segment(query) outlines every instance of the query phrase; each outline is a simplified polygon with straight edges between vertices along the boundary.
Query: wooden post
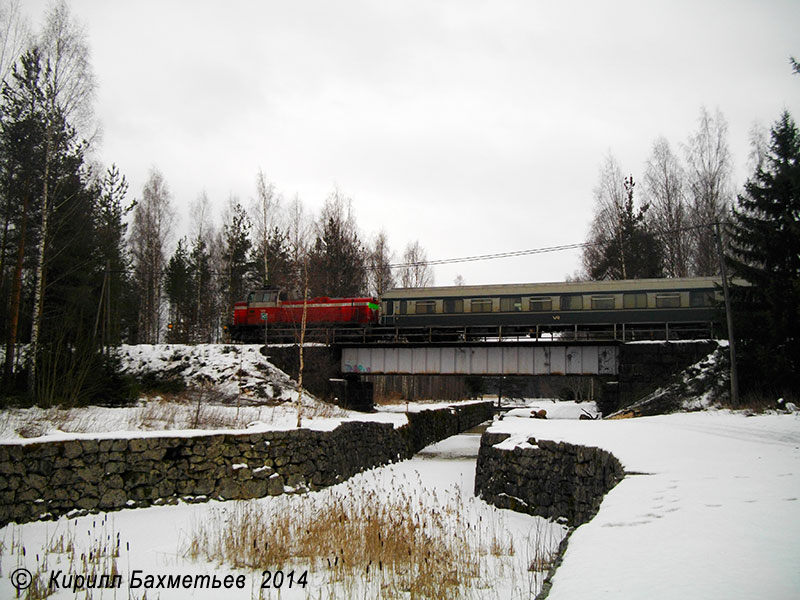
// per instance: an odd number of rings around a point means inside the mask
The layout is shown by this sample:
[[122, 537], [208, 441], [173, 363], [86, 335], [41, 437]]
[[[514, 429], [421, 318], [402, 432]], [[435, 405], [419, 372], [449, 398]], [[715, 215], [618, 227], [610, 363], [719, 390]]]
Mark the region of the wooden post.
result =
[[722, 283], [728, 333], [730, 364], [730, 373], [731, 403], [735, 408], [739, 405], [738, 373], [736, 359], [734, 329], [730, 300], [729, 288], [721, 240], [721, 235], [720, 222], [714, 223], [714, 231], [720, 268]]

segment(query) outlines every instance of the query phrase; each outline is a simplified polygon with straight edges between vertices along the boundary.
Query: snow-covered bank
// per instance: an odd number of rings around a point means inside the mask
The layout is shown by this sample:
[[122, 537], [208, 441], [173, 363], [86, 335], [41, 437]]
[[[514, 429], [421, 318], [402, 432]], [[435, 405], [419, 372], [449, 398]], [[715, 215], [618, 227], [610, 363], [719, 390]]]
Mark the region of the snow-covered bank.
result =
[[[456, 592], [456, 597], [474, 599], [530, 600], [544, 574], [528, 570], [535, 557], [535, 544], [553, 549], [565, 533], [563, 526], [539, 518], [497, 509], [471, 496], [474, 483], [474, 459], [478, 451], [479, 434], [453, 436], [444, 442], [427, 447], [413, 459], [362, 473], [345, 482], [318, 492], [238, 502], [216, 502], [136, 509], [113, 513], [8, 526], [0, 530], [0, 543], [5, 549], [0, 555], [0, 598], [16, 597], [10, 576], [18, 568], [41, 573], [46, 584], [52, 573], [60, 573], [59, 584], [70, 574], [111, 573], [114, 564], [123, 578], [119, 590], [87, 590], [89, 598], [131, 597], [192, 598], [347, 598], [408, 597], [408, 593], [394, 593], [394, 587], [380, 569], [391, 570], [376, 559], [371, 568], [359, 570], [352, 579], [339, 579], [338, 574], [323, 564], [312, 565], [303, 557], [292, 558], [280, 565], [262, 564], [257, 570], [239, 569], [220, 561], [190, 560], [187, 550], [200, 523], [224, 522], [244, 504], [273, 515], [276, 511], [287, 514], [312, 513], [319, 505], [332, 501], [358, 504], [367, 500], [388, 502], [398, 495], [408, 496], [415, 514], [397, 516], [431, 523], [421, 528], [429, 536], [434, 531], [468, 540], [473, 550], [465, 557], [476, 570], [476, 576]], [[228, 574], [247, 582], [243, 589], [130, 589], [135, 570], [141, 582], [148, 574], [156, 578], [217, 575], [220, 581]], [[295, 572], [295, 581], [307, 570], [307, 583], [264, 593], [259, 587], [264, 581], [264, 570]], [[98, 544], [119, 552], [113, 560], [107, 551], [86, 566], [81, 561], [93, 551], [97, 554]], [[50, 598], [75, 598], [76, 594], [62, 586]], [[453, 565], [436, 564], [435, 568], [448, 573]], [[344, 547], [342, 557], [348, 557], [349, 549]], [[83, 598], [86, 591], [79, 591], [77, 596]], [[70, 551], [77, 559], [69, 561]], [[66, 543], [59, 544], [62, 535]]]
[[123, 371], [140, 378], [149, 374], [160, 380], [178, 379], [190, 389], [179, 396], [143, 398], [135, 406], [105, 407], [3, 409], [0, 413], [0, 441], [18, 443], [64, 439], [148, 437], [168, 434], [183, 436], [224, 432], [258, 432], [296, 428], [299, 409], [303, 427], [320, 430], [331, 430], [346, 420], [367, 420], [393, 423], [397, 428], [408, 421], [400, 414], [367, 414], [352, 412], [320, 401], [305, 391], [300, 404], [297, 383], [263, 356], [261, 345], [229, 345], [207, 344], [190, 345], [162, 344], [158, 345], [123, 345], [117, 351]]
[[562, 566], [557, 570], [549, 598], [553, 600], [593, 598], [625, 599], [658, 598], [755, 598], [788, 599], [800, 596], [800, 458], [800, 419], [790, 415], [745, 416], [726, 412], [703, 412], [614, 421], [567, 421], [508, 418], [494, 424], [490, 431], [511, 433], [522, 444], [530, 437], [600, 447], [613, 453], [631, 473], [606, 496], [596, 517], [573, 533]]
[[243, 397], [247, 399], [272, 400], [277, 402], [297, 400], [297, 384], [285, 373], [270, 363], [261, 352], [263, 345], [256, 344], [238, 345], [204, 344], [189, 345], [173, 344], [161, 344], [155, 345], [141, 344], [137, 345], [123, 345], [116, 351], [124, 371], [136, 376], [153, 373], [164, 379], [171, 377], [179, 378], [188, 386], [207, 387], [226, 397]]

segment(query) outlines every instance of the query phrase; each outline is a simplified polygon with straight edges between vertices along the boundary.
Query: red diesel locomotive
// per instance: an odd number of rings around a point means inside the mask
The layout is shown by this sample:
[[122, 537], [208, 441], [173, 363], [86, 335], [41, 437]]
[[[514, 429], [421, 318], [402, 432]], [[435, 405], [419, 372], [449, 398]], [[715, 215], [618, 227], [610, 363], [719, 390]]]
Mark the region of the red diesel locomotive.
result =
[[[229, 328], [231, 338], [236, 341], [259, 341], [264, 339], [265, 331], [299, 329], [303, 318], [304, 300], [280, 300], [278, 289], [267, 289], [251, 292], [245, 301], [235, 303], [233, 324]], [[340, 298], [318, 297], [309, 299], [305, 304], [306, 316], [306, 327], [311, 328], [358, 326], [376, 325], [379, 319], [379, 305], [377, 300], [369, 297], [359, 298]]]

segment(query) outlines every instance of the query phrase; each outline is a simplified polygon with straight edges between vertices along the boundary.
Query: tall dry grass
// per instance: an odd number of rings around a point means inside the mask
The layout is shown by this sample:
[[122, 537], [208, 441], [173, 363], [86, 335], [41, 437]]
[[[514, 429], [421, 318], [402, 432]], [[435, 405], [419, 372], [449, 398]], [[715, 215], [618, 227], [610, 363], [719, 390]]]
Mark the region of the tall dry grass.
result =
[[395, 477], [382, 492], [352, 481], [318, 493], [256, 501], [240, 501], [228, 503], [194, 526], [183, 549], [188, 558], [222, 562], [236, 568], [255, 569], [306, 569], [324, 578], [325, 597], [414, 598], [491, 598], [497, 582], [515, 581], [512, 587], [519, 590], [538, 590], [560, 540], [537, 533], [529, 538], [521, 557], [508, 530], [486, 510], [475, 510], [475, 499], [465, 499], [457, 486], [445, 493], [425, 489], [420, 480]]
[[[15, 568], [26, 567], [32, 574], [31, 585], [16, 596], [25, 600], [43, 600], [59, 590], [48, 586], [51, 570], [60, 571], [67, 574], [76, 573], [96, 580], [105, 575], [112, 578], [122, 574], [119, 564], [122, 542], [119, 532], [115, 531], [113, 521], [105, 514], [92, 520], [92, 525], [84, 530], [78, 530], [77, 521], [57, 522], [53, 531], [47, 535], [44, 545], [38, 548], [27, 546], [22, 536], [20, 526], [12, 526], [6, 529], [9, 539], [0, 540], [0, 560], [8, 552]], [[81, 590], [82, 597], [92, 598], [91, 590]]]

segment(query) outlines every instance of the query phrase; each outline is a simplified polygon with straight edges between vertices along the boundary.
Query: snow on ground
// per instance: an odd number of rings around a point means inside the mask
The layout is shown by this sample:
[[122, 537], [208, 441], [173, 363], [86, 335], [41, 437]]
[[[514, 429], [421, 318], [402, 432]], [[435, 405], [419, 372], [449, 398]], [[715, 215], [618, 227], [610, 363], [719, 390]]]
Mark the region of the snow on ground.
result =
[[[123, 345], [117, 352], [124, 371], [138, 377], [153, 373], [160, 379], [179, 378], [188, 386], [188, 392], [179, 396], [143, 398], [135, 406], [117, 407], [42, 408], [6, 409], [0, 412], [0, 441], [8, 443], [26, 443], [66, 438], [131, 437], [169, 435], [195, 435], [216, 432], [283, 430], [297, 428], [299, 394], [296, 382], [269, 362], [261, 353], [262, 345], [193, 345]], [[396, 412], [367, 414], [347, 410], [319, 401], [305, 391], [301, 404], [302, 427], [329, 431], [345, 420], [367, 420], [393, 423], [397, 427], [406, 423], [406, 405]], [[409, 410], [420, 410], [416, 403], [411, 403]]]
[[593, 419], [597, 417], [599, 413], [596, 403], [587, 401], [582, 402], [568, 401], [562, 401], [554, 399], [538, 399], [528, 401], [526, 408], [514, 408], [505, 413], [505, 417], [511, 417], [532, 418], [534, 414], [544, 410], [547, 419], [579, 419], [582, 415]]
[[[8, 574], [21, 567], [50, 574], [61, 570], [62, 575], [87, 573], [80, 563], [70, 564], [63, 553], [44, 551], [62, 534], [71, 533], [79, 555], [97, 546], [90, 540], [120, 540], [120, 555], [116, 562], [124, 580], [122, 590], [91, 591], [90, 598], [143, 598], [144, 589], [128, 590], [134, 569], [141, 571], [140, 580], [147, 575], [232, 575], [245, 577], [246, 588], [229, 590], [161, 590], [161, 598], [312, 598], [381, 597], [380, 588], [367, 586], [358, 580], [345, 590], [341, 581], [334, 581], [326, 569], [308, 569], [307, 587], [284, 585], [279, 594], [272, 591], [259, 596], [259, 587], [263, 581], [262, 570], [235, 569], [230, 565], [191, 560], [185, 555], [191, 532], [198, 524], [229, 515], [242, 503], [213, 501], [203, 504], [184, 504], [128, 510], [100, 515], [8, 526], [0, 530], [0, 598], [13, 598], [15, 593]], [[538, 537], [554, 548], [566, 532], [564, 527], [540, 518], [495, 508], [473, 497], [475, 460], [481, 435], [475, 433], [456, 436], [428, 447], [411, 460], [362, 473], [339, 485], [309, 494], [258, 499], [244, 502], [267, 510], [270, 506], [289, 512], [306, 510], [309, 504], [337, 494], [345, 494], [355, 502], [372, 493], [384, 499], [401, 492], [414, 495], [419, 506], [432, 507], [445, 525], [456, 516], [442, 507], [461, 506], [460, 522], [469, 521], [473, 538], [482, 536], [482, 544], [487, 545], [492, 535], [514, 542], [514, 556], [496, 556], [489, 551], [482, 556], [483, 575], [473, 588], [461, 590], [459, 598], [510, 600], [531, 598], [545, 574], [528, 571], [533, 551], [530, 547]], [[287, 574], [294, 569], [297, 577], [308, 567], [299, 559], [292, 564], [263, 566], [274, 571], [279, 567]], [[71, 591], [60, 589], [51, 597], [55, 600], [76, 597]], [[110, 565], [104, 562], [95, 572], [106, 573]], [[146, 597], [159, 597], [158, 590], [150, 590]], [[464, 535], [468, 532], [454, 530], [453, 535]], [[22, 545], [26, 548], [25, 556], [20, 555]]]
[[254, 344], [240, 345], [201, 344], [194, 345], [166, 344], [141, 345], [122, 345], [117, 351], [124, 371], [137, 376], [147, 373], [157, 373], [162, 377], [169, 376], [181, 378], [188, 386], [207, 386], [224, 395], [280, 401], [292, 401], [297, 399], [297, 385], [282, 371], [271, 364], [261, 352], [263, 345]]
[[529, 437], [600, 447], [612, 452], [628, 471], [641, 473], [629, 475], [606, 496], [596, 517], [573, 533], [562, 564], [554, 578], [549, 600], [566, 600], [590, 598], [629, 599], [717, 598], [734, 599], [769, 598], [775, 600], [800, 598], [800, 418], [792, 415], [767, 415], [752, 417], [720, 411], [609, 421], [568, 421], [507, 418], [494, 424], [490, 431], [512, 433], [519, 444]]

